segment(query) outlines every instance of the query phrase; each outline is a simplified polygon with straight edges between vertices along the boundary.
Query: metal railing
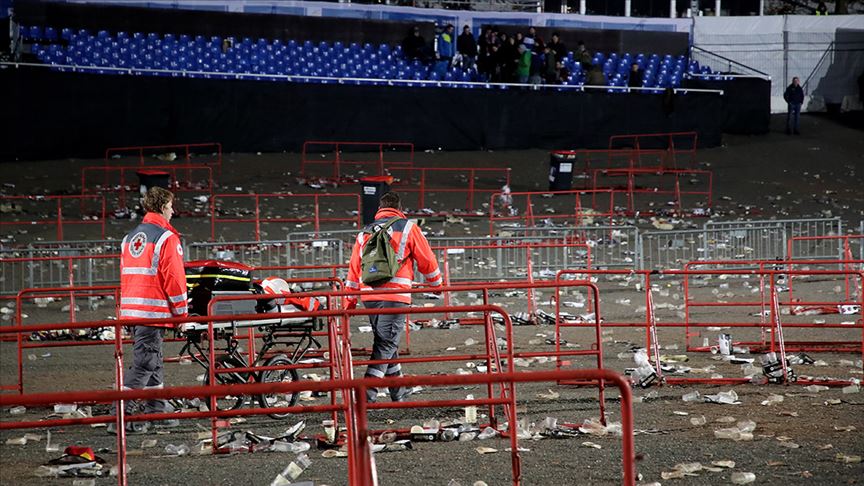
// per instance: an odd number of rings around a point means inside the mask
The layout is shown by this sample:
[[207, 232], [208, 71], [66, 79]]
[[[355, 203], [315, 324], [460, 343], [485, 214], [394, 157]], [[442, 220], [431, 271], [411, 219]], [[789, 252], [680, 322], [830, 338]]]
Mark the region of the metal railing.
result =
[[[209, 79], [266, 80], [281, 80], [291, 82], [330, 84], [393, 86], [405, 86], [409, 87], [428, 86], [454, 88], [496, 88], [500, 89], [517, 88], [536, 90], [550, 90], [583, 92], [587, 90], [598, 90], [614, 93], [644, 92], [663, 95], [665, 89], [659, 88], [577, 85], [562, 85], [515, 83], [501, 83], [477, 81], [400, 80], [396, 79], [337, 77], [302, 75], [291, 75], [256, 73], [238, 73], [211, 71], [186, 71], [146, 68], [120, 68], [100, 66], [91, 66], [10, 62], [0, 62], [0, 66], [48, 68], [61, 71], [97, 73], [102, 74], [149, 75], [163, 75], [171, 77], [201, 77]], [[712, 93], [723, 95], [725, 90], [686, 88], [672, 88], [674, 93]]]

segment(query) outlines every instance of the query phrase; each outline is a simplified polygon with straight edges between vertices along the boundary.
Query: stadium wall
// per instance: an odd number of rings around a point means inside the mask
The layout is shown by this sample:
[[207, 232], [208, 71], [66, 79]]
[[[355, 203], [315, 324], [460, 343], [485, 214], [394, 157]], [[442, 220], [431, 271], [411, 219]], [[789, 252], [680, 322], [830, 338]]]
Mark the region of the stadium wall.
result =
[[693, 92], [674, 96], [596, 92], [560, 92], [553, 90], [423, 88], [286, 83], [278, 82], [105, 75], [61, 72], [23, 67], [0, 69], [0, 87], [7, 95], [6, 117], [13, 121], [0, 137], [0, 160], [60, 158], [65, 157], [102, 157], [105, 147], [217, 141], [229, 152], [298, 151], [305, 140], [343, 140], [412, 141], [418, 149], [460, 150], [542, 148], [556, 149], [605, 148], [612, 134], [698, 131], [700, 147], [718, 146], [725, 121], [723, 95]]

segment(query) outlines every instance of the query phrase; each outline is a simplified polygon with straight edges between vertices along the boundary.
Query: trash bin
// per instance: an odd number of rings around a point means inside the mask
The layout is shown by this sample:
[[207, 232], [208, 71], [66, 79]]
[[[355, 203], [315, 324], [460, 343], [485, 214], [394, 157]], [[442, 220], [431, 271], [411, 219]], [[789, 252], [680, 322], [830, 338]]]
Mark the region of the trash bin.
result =
[[161, 187], [166, 189], [170, 188], [171, 175], [168, 171], [145, 169], [143, 170], [136, 171], [136, 175], [138, 176], [140, 189], [142, 196], [152, 187]]
[[393, 181], [393, 176], [375, 176], [371, 177], [365, 177], [360, 179], [361, 186], [362, 218], [364, 226], [374, 222], [376, 211], [377, 213], [380, 197], [389, 191], [390, 185]]
[[549, 191], [566, 191], [572, 189], [573, 171], [573, 165], [576, 159], [576, 154], [571, 151], [552, 151], [550, 155], [549, 186]]

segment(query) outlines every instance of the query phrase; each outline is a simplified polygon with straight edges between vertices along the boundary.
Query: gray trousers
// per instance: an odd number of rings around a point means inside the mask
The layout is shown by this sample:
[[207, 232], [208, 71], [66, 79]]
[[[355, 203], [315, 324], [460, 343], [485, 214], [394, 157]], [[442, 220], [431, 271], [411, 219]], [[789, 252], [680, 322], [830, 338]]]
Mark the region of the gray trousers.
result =
[[[163, 340], [166, 330], [162, 328], [147, 326], [136, 326], [134, 330], [133, 360], [132, 365], [125, 373], [123, 385], [125, 389], [146, 389], [163, 388], [164, 384], [163, 354], [162, 350]], [[149, 400], [144, 404], [143, 413], [155, 413], [170, 412], [172, 408], [167, 401], [161, 400]], [[130, 412], [130, 405], [127, 401], [126, 411]]]
[[[406, 319], [406, 314], [383, 314], [379, 315], [371, 314], [369, 318], [373, 330], [374, 338], [371, 360], [391, 360], [398, 359], [398, 348], [402, 333], [405, 327]], [[364, 376], [378, 378], [396, 376], [401, 376], [401, 367], [398, 362], [390, 364], [385, 363], [369, 365]], [[387, 301], [369, 301], [364, 303], [364, 307], [368, 309], [384, 309], [405, 307], [409, 306], [403, 303]], [[403, 397], [406, 392], [402, 387], [389, 389], [391, 399], [395, 401]], [[377, 389], [367, 389], [367, 398], [369, 402], [374, 402], [377, 398]]]

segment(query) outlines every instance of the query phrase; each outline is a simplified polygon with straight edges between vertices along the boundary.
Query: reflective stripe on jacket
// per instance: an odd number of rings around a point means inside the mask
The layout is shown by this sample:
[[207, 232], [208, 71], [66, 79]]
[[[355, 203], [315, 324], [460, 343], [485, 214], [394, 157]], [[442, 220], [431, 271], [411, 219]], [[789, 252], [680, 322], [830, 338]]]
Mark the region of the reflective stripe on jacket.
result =
[[[438, 286], [442, 285], [442, 278], [436, 258], [420, 228], [412, 221], [407, 219], [402, 212], [391, 208], [381, 208], [375, 215], [375, 224], [383, 224], [394, 217], [402, 218], [391, 225], [392, 232], [390, 241], [393, 246], [401, 265], [395, 276], [387, 282], [374, 288], [376, 289], [410, 289], [414, 279], [414, 264], [430, 286]], [[359, 233], [352, 250], [347, 279], [345, 283], [346, 289], [358, 289], [370, 292], [373, 288], [361, 282], [361, 258], [362, 250], [371, 235], [365, 231]], [[411, 293], [394, 293], [392, 294], [361, 294], [361, 301], [392, 301], [411, 304]]]
[[[121, 246], [120, 319], [133, 319], [137, 318], [158, 319], [186, 316], [188, 312], [187, 305], [186, 280], [183, 262], [183, 252], [179, 237], [175, 229], [160, 215], [155, 213], [147, 213], [141, 224], [125, 236]], [[175, 327], [170, 324], [154, 323], [156, 327]]]

